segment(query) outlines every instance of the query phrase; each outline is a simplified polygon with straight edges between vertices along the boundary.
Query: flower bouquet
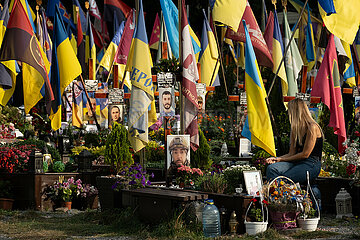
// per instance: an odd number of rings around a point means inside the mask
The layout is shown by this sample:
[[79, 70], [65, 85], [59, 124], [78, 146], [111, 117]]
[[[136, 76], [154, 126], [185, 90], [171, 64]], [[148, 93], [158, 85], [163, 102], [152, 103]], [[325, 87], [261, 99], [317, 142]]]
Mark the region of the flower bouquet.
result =
[[196, 180], [199, 176], [203, 176], [203, 172], [198, 168], [192, 168], [188, 166], [181, 166], [177, 168], [176, 177], [176, 182], [179, 186], [179, 187], [183, 188], [186, 186], [194, 186], [194, 180]]
[[269, 204], [268, 206], [271, 220], [274, 227], [279, 230], [296, 227], [296, 220], [299, 210], [300, 202], [303, 201], [305, 195], [297, 185], [290, 179], [284, 176], [279, 176], [267, 184], [265, 184], [263, 189], [264, 197]]

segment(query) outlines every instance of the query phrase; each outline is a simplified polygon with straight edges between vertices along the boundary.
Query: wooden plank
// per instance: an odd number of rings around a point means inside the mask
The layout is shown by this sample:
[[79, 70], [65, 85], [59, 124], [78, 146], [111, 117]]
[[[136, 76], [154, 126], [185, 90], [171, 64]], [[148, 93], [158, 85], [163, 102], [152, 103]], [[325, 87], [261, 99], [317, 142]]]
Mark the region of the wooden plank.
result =
[[[319, 97], [311, 97], [311, 98], [310, 102], [313, 103], [319, 103], [321, 102], [321, 98]], [[293, 96], [284, 96], [283, 99], [284, 102], [288, 102], [296, 98]]]
[[301, 92], [304, 93], [306, 92], [306, 88], [307, 74], [307, 66], [303, 66], [302, 73], [302, 81], [301, 88]]
[[351, 88], [343, 88], [343, 93], [346, 94], [352, 94], [353, 93], [353, 89]]
[[207, 86], [206, 89], [206, 91], [215, 91], [215, 87], [213, 86]]
[[229, 95], [228, 97], [228, 101], [239, 101], [240, 97], [237, 95]]
[[182, 202], [186, 202], [190, 200], [191, 196], [185, 192], [177, 192], [169, 190], [158, 189], [146, 188], [143, 188], [139, 189], [129, 190], [133, 196], [138, 196], [159, 198], [163, 198], [171, 200], [181, 201]]
[[118, 64], [114, 64], [113, 67], [113, 88], [119, 88], [119, 66]]

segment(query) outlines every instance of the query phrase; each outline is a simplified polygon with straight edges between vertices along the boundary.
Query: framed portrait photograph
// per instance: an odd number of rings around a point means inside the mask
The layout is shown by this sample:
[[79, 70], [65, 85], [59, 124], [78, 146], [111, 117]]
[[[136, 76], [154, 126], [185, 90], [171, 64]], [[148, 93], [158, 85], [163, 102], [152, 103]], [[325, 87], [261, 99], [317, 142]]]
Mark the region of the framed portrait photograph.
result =
[[262, 188], [263, 184], [262, 180], [261, 171], [257, 170], [253, 170], [255, 171], [243, 171], [244, 180], [246, 188], [247, 194], [253, 196], [258, 196]]
[[168, 135], [167, 138], [167, 167], [168, 169], [171, 165], [182, 166], [180, 165], [190, 166], [190, 135]]
[[111, 130], [113, 122], [121, 123], [121, 124], [123, 123], [124, 115], [124, 105], [122, 104], [109, 104], [108, 107], [108, 120], [109, 124], [108, 125]]
[[159, 107], [160, 115], [161, 117], [166, 116], [175, 116], [175, 98], [174, 89], [172, 88], [159, 88]]

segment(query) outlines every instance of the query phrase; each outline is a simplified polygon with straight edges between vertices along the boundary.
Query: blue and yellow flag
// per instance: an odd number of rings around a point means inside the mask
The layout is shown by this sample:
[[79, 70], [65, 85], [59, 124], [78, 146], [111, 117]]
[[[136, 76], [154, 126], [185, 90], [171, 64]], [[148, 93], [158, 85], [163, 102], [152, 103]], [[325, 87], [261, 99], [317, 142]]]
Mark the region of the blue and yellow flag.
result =
[[[166, 29], [170, 44], [172, 52], [174, 56], [174, 57], [179, 58], [179, 34], [178, 29], [179, 29], [178, 25], [179, 21], [178, 18], [178, 10], [172, 0], [160, 0], [161, 7], [163, 12], [164, 22], [165, 20]], [[196, 59], [198, 59], [198, 55], [201, 51], [200, 42], [191, 27], [189, 25], [189, 29], [191, 37], [193, 48], [196, 55]]]
[[137, 24], [130, 53], [133, 56], [127, 61], [132, 61], [132, 68], [130, 76], [132, 85], [130, 104], [128, 124], [129, 136], [129, 140], [135, 152], [140, 150], [148, 144], [148, 127], [152, 125], [157, 121], [156, 116], [154, 96], [154, 90], [151, 71], [152, 63], [146, 32], [142, 1], [140, 0], [139, 3], [138, 24]]
[[[91, 69], [93, 78], [96, 79], [95, 73], [96, 71], [96, 46], [94, 42], [93, 32], [92, 31], [92, 27], [89, 14], [87, 14], [87, 24], [85, 40], [85, 61], [88, 65], [89, 63], [89, 59], [90, 57], [93, 61], [92, 62], [92, 67], [89, 66], [89, 71], [90, 71]], [[89, 80], [91, 75], [90, 72], [89, 73]]]
[[73, 84], [73, 90], [72, 88], [73, 95], [72, 100], [73, 98], [72, 107], [72, 125], [77, 127], [80, 128], [82, 127], [83, 123], [83, 99], [82, 101], [83, 91], [84, 89], [82, 83], [77, 81], [74, 81]]
[[101, 60], [99, 65], [106, 69], [108, 71], [110, 71], [111, 65], [113, 64], [115, 55], [122, 36], [124, 30], [125, 22], [126, 21], [123, 21], [117, 31], [109, 45], [104, 55]]
[[[0, 83], [0, 105], [1, 105], [5, 106], [13, 94], [15, 89], [16, 81], [16, 76], [17, 74], [15, 64], [15, 60], [12, 60], [8, 61], [4, 61], [0, 63], [0, 72], [1, 76]], [[5, 33], [8, 21], [9, 21], [9, 13], [8, 4], [9, 0], [4, 1], [4, 6], [2, 11], [0, 15], [0, 48], [2, 43]], [[9, 68], [8, 69], [7, 71], [5, 67]]]
[[322, 5], [319, 4], [319, 11], [322, 17], [324, 23], [327, 29], [336, 36], [347, 43], [352, 44], [358, 30], [360, 23], [360, 16], [359, 12], [360, 6], [360, 0], [332, 0], [333, 2], [336, 13], [329, 16], [325, 9], [322, 8]]
[[54, 42], [52, 59], [53, 59], [51, 70], [51, 84], [54, 94], [55, 99], [51, 105], [51, 113], [49, 117], [51, 121], [51, 125], [53, 130], [58, 130], [61, 126], [61, 98], [64, 91], [67, 86], [77, 77], [81, 74], [81, 67], [79, 62], [74, 52], [68, 37], [65, 27], [61, 18], [60, 11], [57, 5], [54, 20]]
[[315, 64], [316, 55], [315, 50], [315, 45], [314, 36], [311, 18], [310, 13], [309, 6], [307, 3], [308, 21], [306, 28], [306, 57], [308, 69], [309, 72], [314, 66]]
[[246, 0], [210, 0], [210, 4], [212, 8], [212, 12], [213, 20], [219, 22], [220, 22], [232, 28], [233, 31], [237, 32], [239, 26], [244, 12], [246, 7]]
[[255, 55], [245, 21], [243, 20], [246, 38], [245, 49], [245, 81], [248, 113], [242, 133], [243, 136], [250, 140], [252, 144], [262, 148], [272, 156], [276, 156], [275, 146], [273, 132], [267, 105], [265, 101], [266, 93]]
[[275, 9], [274, 14], [274, 29], [273, 34], [272, 55], [274, 65], [273, 68], [273, 73], [276, 74], [276, 71], [280, 65], [280, 69], [277, 74], [281, 79], [282, 92], [283, 96], [286, 96], [288, 92], [288, 85], [286, 73], [285, 69], [284, 60], [281, 64], [281, 60], [283, 57], [284, 49], [283, 42], [277, 15], [277, 11]]
[[202, 51], [200, 52], [201, 74], [201, 82], [206, 84], [206, 86], [211, 86], [215, 79], [218, 73], [219, 67], [220, 66], [218, 50], [215, 38], [210, 26], [206, 17], [205, 11], [203, 10], [204, 17], [202, 34], [201, 39], [201, 45]]

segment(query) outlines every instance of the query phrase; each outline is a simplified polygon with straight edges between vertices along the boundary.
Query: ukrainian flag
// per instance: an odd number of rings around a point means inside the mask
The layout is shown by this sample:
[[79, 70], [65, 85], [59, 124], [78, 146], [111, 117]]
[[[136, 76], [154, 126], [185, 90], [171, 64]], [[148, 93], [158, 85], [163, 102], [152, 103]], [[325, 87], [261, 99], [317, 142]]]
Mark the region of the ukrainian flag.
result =
[[334, 8], [336, 12], [335, 14], [328, 15], [324, 6], [319, 4], [319, 11], [322, 17], [324, 23], [327, 29], [336, 36], [347, 43], [352, 44], [354, 40], [360, 24], [360, 16], [359, 12], [360, 6], [360, 0], [333, 0]]
[[219, 22], [220, 22], [232, 28], [233, 31], [237, 32], [242, 17], [246, 7], [246, 0], [211, 0], [210, 3], [212, 10], [213, 20]]
[[[10, 88], [2, 86], [3, 87], [0, 86], [0, 105], [1, 105], [5, 106], [13, 94], [15, 89], [17, 72], [16, 71], [16, 64], [15, 60], [11, 60], [9, 61], [5, 61], [1, 62], [0, 70], [1, 68], [2, 70], [2, 79], [0, 79], [0, 84], [1, 86], [3, 82], [8, 82], [11, 86]], [[7, 25], [9, 18], [8, 0], [4, 1], [4, 7], [0, 15], [0, 46], [1, 46], [5, 33]], [[4, 66], [6, 66], [11, 72], [6, 71]]]
[[308, 23], [306, 27], [306, 58], [308, 67], [308, 71], [309, 71], [314, 67], [315, 63], [316, 56], [315, 49], [314, 35], [313, 32], [311, 17], [308, 3], [307, 5], [308, 19]]
[[132, 61], [132, 70], [130, 74], [130, 77], [132, 85], [129, 114], [128, 127], [129, 125], [129, 140], [135, 152], [140, 150], [148, 144], [148, 127], [152, 125], [157, 121], [156, 117], [154, 95], [154, 90], [151, 71], [152, 63], [146, 32], [142, 1], [140, 0], [139, 5], [138, 24], [137, 24], [130, 53], [132, 57], [128, 59]]
[[219, 69], [220, 64], [218, 61], [219, 56], [215, 38], [210, 26], [206, 17], [205, 11], [203, 9], [204, 18], [203, 25], [203, 29], [201, 39], [201, 46], [202, 50], [200, 54], [201, 72], [201, 82], [207, 84], [205, 85], [210, 87], [216, 77]]
[[266, 93], [255, 55], [251, 42], [251, 40], [246, 25], [245, 20], [243, 20], [246, 38], [245, 49], [245, 79], [248, 113], [242, 133], [243, 136], [250, 140], [252, 144], [262, 148], [273, 156], [276, 156], [275, 146], [273, 132], [267, 105], [265, 101]]
[[[179, 43], [178, 22], [179, 24], [178, 15], [178, 10], [174, 3], [170, 0], [160, 0], [161, 7], [163, 12], [163, 16], [165, 21], [166, 29], [170, 44], [173, 55], [177, 58], [179, 58]], [[196, 59], [198, 59], [198, 55], [201, 49], [200, 46], [200, 42], [192, 29], [189, 24], [189, 29], [191, 37], [193, 47], [195, 55], [196, 55]]]
[[286, 96], [288, 92], [288, 85], [286, 73], [285, 68], [284, 61], [281, 63], [281, 58], [282, 60], [284, 50], [282, 38], [278, 21], [277, 13], [275, 9], [274, 14], [274, 21], [273, 42], [273, 47], [272, 54], [274, 66], [273, 67], [273, 71], [275, 75], [277, 73], [276, 72], [279, 66], [280, 66], [280, 71], [279, 69], [278, 75], [281, 79], [282, 92], [283, 96]]
[[[93, 79], [96, 79], [96, 47], [94, 43], [94, 39], [92, 31], [92, 25], [91, 27], [90, 17], [88, 13], [87, 16], [87, 25], [85, 41], [85, 62], [89, 64], [89, 59], [90, 57], [93, 61], [92, 62], [92, 68], [91, 68]], [[91, 75], [89, 71], [89, 80]], [[89, 65], [89, 69], [90, 71], [90, 67]]]
[[349, 44], [342, 40], [341, 41], [347, 56], [348, 60], [345, 64], [345, 69], [343, 75], [346, 83], [351, 87], [357, 86], [356, 85], [355, 76], [355, 72], [353, 60], [352, 55]]
[[58, 6], [56, 6], [56, 11], [54, 21], [54, 42], [53, 53], [52, 57], [53, 61], [51, 69], [51, 84], [54, 94], [55, 99], [52, 103], [51, 108], [51, 114], [49, 117], [51, 121], [51, 125], [53, 130], [58, 130], [61, 126], [61, 98], [64, 91], [67, 86], [77, 77], [81, 74], [81, 67], [79, 62], [74, 52], [69, 40], [64, 24], [63, 24]]
[[125, 22], [126, 21], [123, 21], [117, 31], [109, 45], [104, 55], [101, 60], [99, 65], [106, 69], [108, 71], [110, 71], [111, 65], [113, 64], [115, 55], [122, 36], [124, 30]]

